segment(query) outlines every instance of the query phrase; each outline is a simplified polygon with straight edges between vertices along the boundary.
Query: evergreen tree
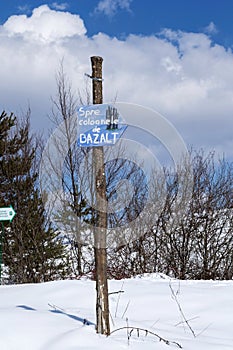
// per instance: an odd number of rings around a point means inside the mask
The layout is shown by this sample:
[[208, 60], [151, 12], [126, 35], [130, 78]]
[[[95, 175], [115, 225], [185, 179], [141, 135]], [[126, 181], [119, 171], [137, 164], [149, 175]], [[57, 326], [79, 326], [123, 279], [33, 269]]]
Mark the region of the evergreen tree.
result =
[[10, 283], [29, 283], [46, 281], [65, 277], [65, 253], [62, 239], [46, 220], [43, 204], [38, 190], [36, 186], [38, 175], [34, 167], [35, 157], [35, 149], [29, 131], [29, 120], [27, 120], [20, 126], [16, 119], [13, 115], [8, 116], [4, 111], [0, 117], [0, 179], [1, 183], [0, 196], [0, 206], [7, 206], [11, 205], [17, 213], [13, 221], [6, 227], [5, 234], [3, 238], [3, 261], [4, 265], [7, 269], [8, 279]]

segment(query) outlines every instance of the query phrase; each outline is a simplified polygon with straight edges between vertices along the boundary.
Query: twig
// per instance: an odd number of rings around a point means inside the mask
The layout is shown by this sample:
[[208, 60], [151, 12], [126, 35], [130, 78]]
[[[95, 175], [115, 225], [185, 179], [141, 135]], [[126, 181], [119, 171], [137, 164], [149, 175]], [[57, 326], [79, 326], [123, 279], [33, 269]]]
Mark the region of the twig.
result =
[[133, 327], [125, 326], [127, 327], [122, 327], [114, 330], [109, 334], [111, 335], [116, 332], [122, 330], [127, 329], [128, 344], [129, 342], [129, 338], [132, 334], [132, 333], [135, 329], [137, 332], [138, 337], [140, 331], [145, 332], [145, 336], [146, 335], [150, 334], [156, 337], [161, 341], [168, 345], [174, 344], [175, 345], [181, 349], [182, 349], [182, 346], [177, 342], [168, 340], [164, 338], [163, 338], [157, 334], [153, 332], [143, 328], [137, 327]]
[[[117, 300], [117, 301], [115, 313], [115, 319], [117, 317], [117, 313], [120, 299], [121, 294], [120, 292]], [[121, 288], [121, 292], [122, 291], [124, 284], [124, 280], [123, 280]]]
[[111, 292], [107, 294], [109, 295], [121, 293], [124, 293], [124, 291], [120, 290], [121, 291]]
[[159, 321], [159, 319], [155, 321], [150, 327], [151, 328], [153, 328], [155, 324]]
[[109, 310], [109, 314], [113, 325], [115, 328], [115, 324], [111, 313]]
[[123, 319], [126, 312], [127, 312], [130, 302], [130, 300], [129, 300], [126, 306], [124, 313], [123, 313], [121, 318]]
[[169, 285], [170, 289], [172, 293], [172, 295], [177, 305], [182, 316], [184, 320], [184, 323], [188, 324], [187, 325], [194, 337], [196, 337], [196, 335], [189, 323], [189, 322], [186, 317], [182, 309], [177, 297], [177, 293], [175, 293], [175, 292], [171, 285], [171, 281], [170, 280]]
[[[188, 322], [199, 318], [199, 316], [196, 316], [187, 320]], [[181, 321], [179, 322], [174, 325], [175, 327], [181, 324], [185, 323], [185, 321]]]
[[199, 336], [203, 333], [210, 327], [211, 323], [207, 326], [196, 335], [197, 338]]
[[129, 345], [130, 335], [132, 334], [129, 333], [129, 329], [128, 318], [126, 318], [126, 322], [127, 326], [126, 329], [127, 327], [127, 335], [128, 347]]

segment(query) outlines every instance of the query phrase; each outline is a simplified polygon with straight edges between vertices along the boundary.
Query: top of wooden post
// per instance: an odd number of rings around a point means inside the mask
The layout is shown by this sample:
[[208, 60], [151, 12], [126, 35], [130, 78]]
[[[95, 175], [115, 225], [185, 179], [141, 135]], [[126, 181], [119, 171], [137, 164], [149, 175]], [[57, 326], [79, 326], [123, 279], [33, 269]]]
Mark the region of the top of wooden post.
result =
[[[103, 103], [102, 84], [102, 66], [103, 58], [99, 56], [92, 56], [91, 59], [92, 68], [93, 88], [93, 104], [101, 104]], [[96, 78], [98, 79], [93, 79]]]
[[103, 58], [100, 56], [93, 56], [91, 57], [91, 61], [92, 61], [96, 62], [94, 61], [98, 62], [96, 61], [101, 61], [101, 64], [103, 62]]

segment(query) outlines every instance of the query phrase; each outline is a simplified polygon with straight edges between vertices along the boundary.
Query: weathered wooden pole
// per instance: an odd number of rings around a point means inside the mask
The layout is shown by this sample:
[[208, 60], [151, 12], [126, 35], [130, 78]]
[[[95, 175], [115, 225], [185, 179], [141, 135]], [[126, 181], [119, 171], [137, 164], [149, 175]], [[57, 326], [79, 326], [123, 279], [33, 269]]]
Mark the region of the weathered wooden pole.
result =
[[[109, 313], [108, 291], [107, 270], [107, 257], [106, 244], [107, 222], [107, 210], [106, 187], [106, 182], [104, 160], [104, 150], [102, 146], [93, 147], [93, 168], [95, 176], [95, 203], [97, 211], [97, 217], [95, 225], [94, 239], [95, 247], [94, 249], [95, 253], [96, 286], [96, 329], [97, 333], [108, 335], [110, 334]], [[103, 58], [98, 56], [91, 57], [92, 71], [93, 104], [103, 104], [102, 79], [102, 66]]]

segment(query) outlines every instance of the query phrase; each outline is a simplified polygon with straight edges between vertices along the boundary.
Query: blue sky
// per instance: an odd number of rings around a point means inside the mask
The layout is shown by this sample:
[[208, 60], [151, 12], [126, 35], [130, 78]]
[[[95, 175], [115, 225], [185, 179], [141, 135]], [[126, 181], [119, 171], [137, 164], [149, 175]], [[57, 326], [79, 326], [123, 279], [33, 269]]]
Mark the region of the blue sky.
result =
[[191, 31], [195, 32], [206, 31], [209, 24], [213, 23], [215, 26], [212, 33], [216, 41], [226, 46], [233, 46], [233, 23], [232, 19], [233, 9], [233, 2], [230, 0], [164, 0], [157, 0], [153, 1], [149, 0], [118, 0], [114, 1], [110, 0], [78, 0], [59, 2], [53, 2], [33, 0], [29, 1], [24, 0], [20, 1], [16, 0], [6, 1], [1, 0], [1, 7], [0, 20], [2, 25], [11, 15], [16, 15], [25, 14], [30, 15], [33, 9], [43, 4], [47, 4], [52, 8], [61, 9], [81, 16], [85, 23], [89, 35], [91, 36], [99, 32], [103, 32], [111, 36], [115, 36], [118, 38], [124, 38], [124, 36], [131, 34], [152, 35], [158, 33], [164, 28], [170, 28], [174, 30]]
[[104, 101], [111, 101], [117, 96], [118, 100], [141, 104], [156, 110], [166, 117], [178, 130], [188, 145], [225, 154], [233, 159], [233, 140], [232, 136], [233, 124], [232, 114], [233, 110], [233, 0], [154, 0], [81, 0], [48, 2], [35, 0], [9, 1], [1, 1], [0, 10], [0, 52], [1, 58], [0, 73], [1, 79], [4, 84], [0, 84], [0, 108], [21, 115], [30, 104], [32, 115], [32, 126], [38, 130], [46, 130], [48, 123], [47, 115], [51, 112], [51, 96], [56, 95], [56, 85], [55, 76], [61, 60], [75, 90], [82, 89], [87, 82], [84, 73], [90, 73], [90, 55], [101, 55], [104, 59]]

